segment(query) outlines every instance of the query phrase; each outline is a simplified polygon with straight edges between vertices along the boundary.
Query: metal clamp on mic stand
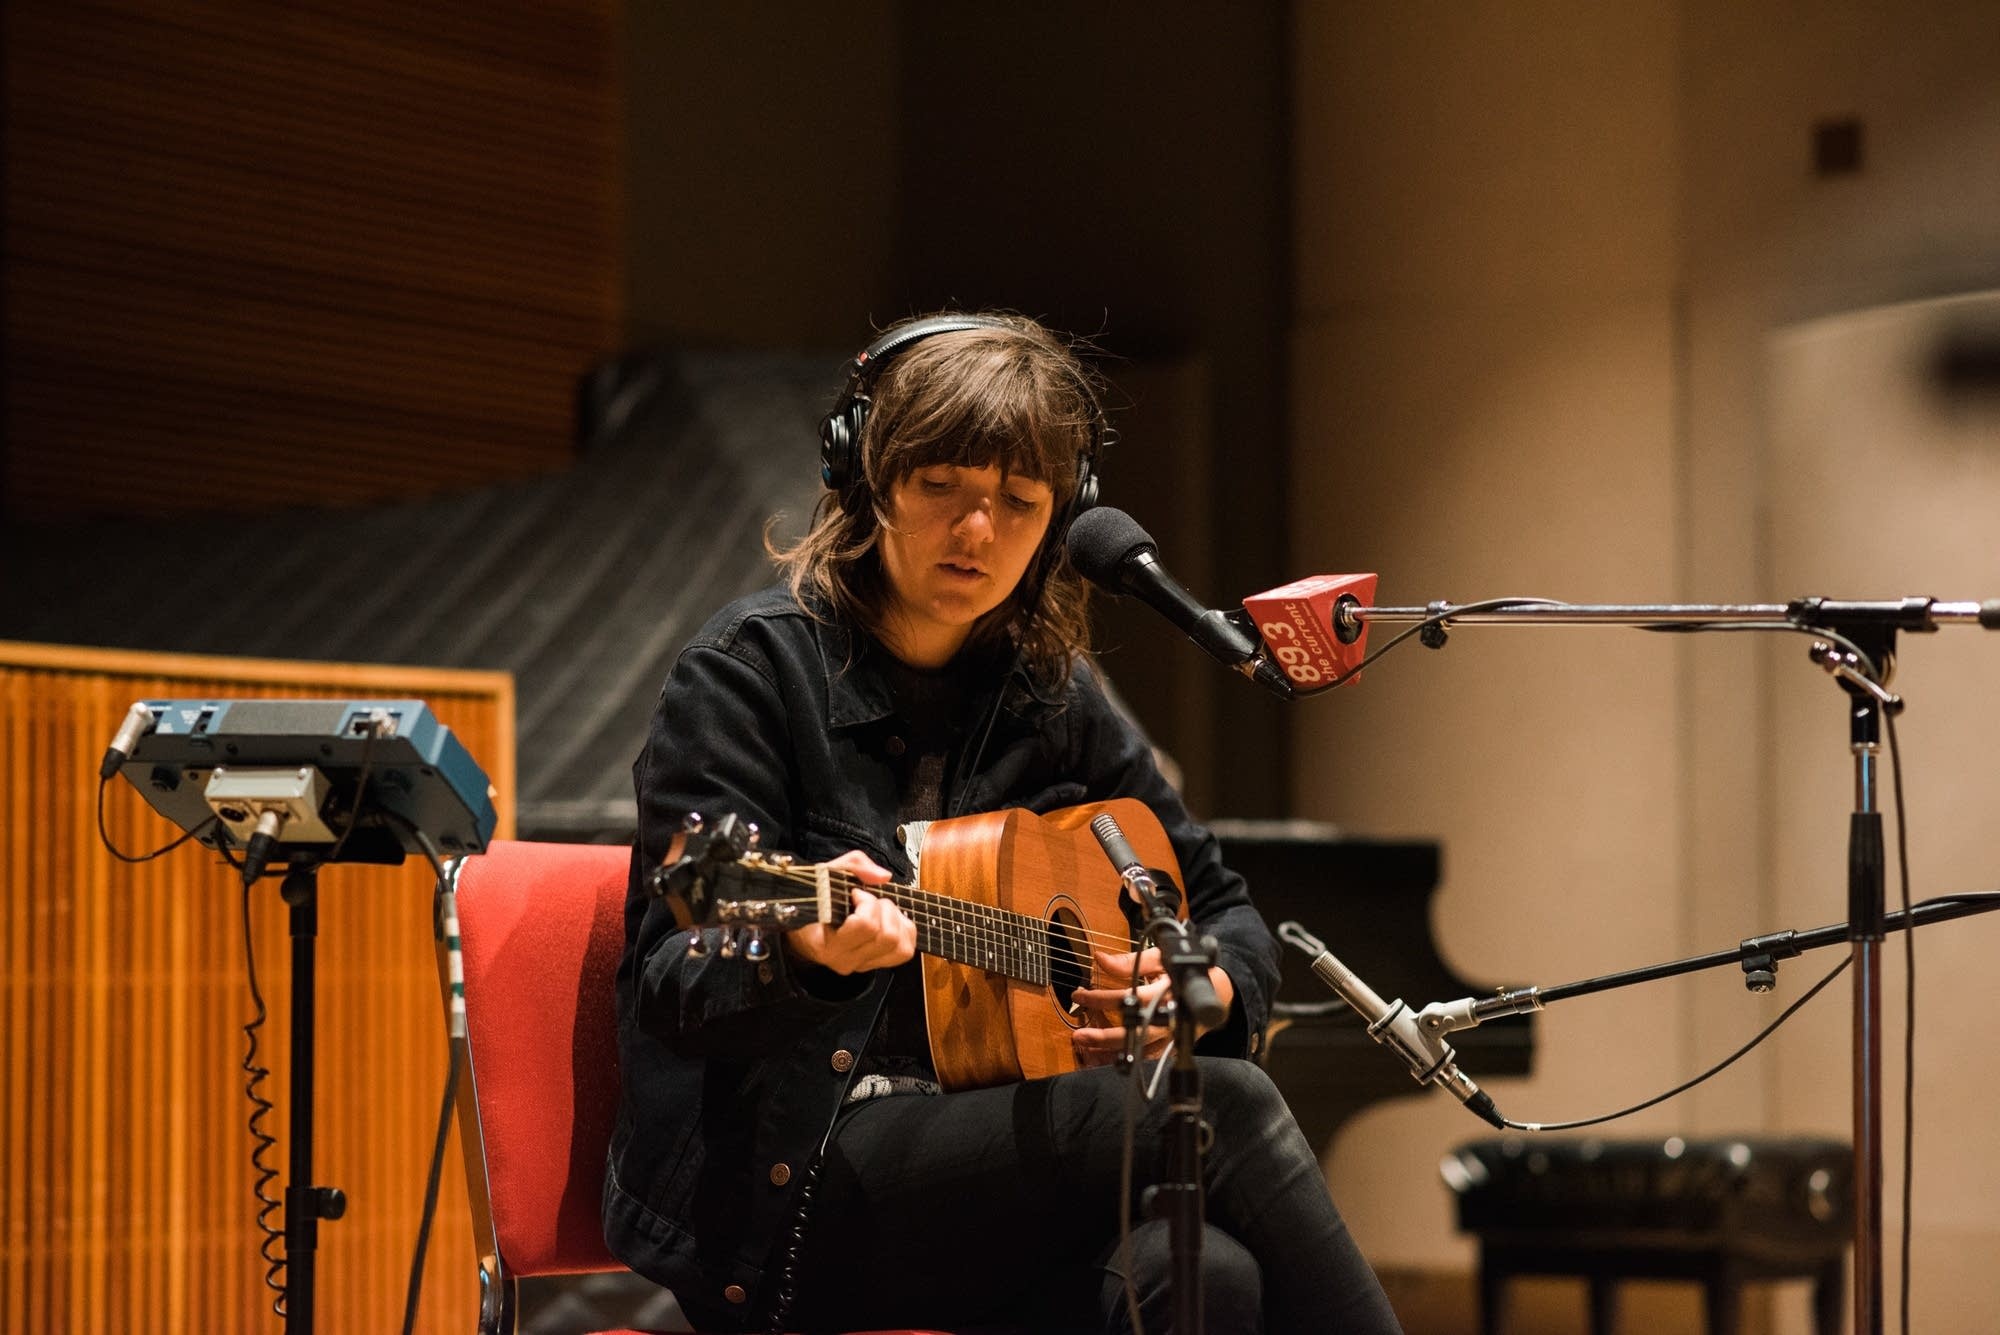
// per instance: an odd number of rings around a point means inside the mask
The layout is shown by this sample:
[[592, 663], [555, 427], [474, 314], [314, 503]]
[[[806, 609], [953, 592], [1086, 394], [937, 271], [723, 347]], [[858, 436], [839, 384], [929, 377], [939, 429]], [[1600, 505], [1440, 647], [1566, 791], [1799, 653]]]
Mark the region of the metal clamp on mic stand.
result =
[[[1090, 827], [1144, 915], [1144, 939], [1159, 950], [1175, 1002], [1171, 1067], [1168, 1082], [1169, 1113], [1165, 1129], [1165, 1164], [1161, 1180], [1153, 1190], [1153, 1214], [1168, 1221], [1174, 1317], [1170, 1328], [1178, 1335], [1200, 1335], [1203, 1319], [1200, 1255], [1205, 1206], [1202, 1172], [1202, 1082], [1193, 1047], [1202, 1029], [1221, 1026], [1227, 1015], [1208, 972], [1217, 959], [1214, 938], [1195, 939], [1179, 916], [1181, 896], [1177, 886], [1143, 866], [1113, 817], [1106, 812], [1094, 818]], [[1126, 1010], [1128, 1027], [1134, 1018], [1129, 1004]]]

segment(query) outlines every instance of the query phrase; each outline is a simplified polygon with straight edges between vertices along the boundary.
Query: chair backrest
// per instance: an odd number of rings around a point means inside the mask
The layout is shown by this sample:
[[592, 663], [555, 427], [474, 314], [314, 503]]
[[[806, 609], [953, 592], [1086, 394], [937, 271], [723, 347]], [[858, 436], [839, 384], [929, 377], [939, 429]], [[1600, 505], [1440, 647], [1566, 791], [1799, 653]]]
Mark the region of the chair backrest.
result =
[[498, 1268], [486, 1283], [506, 1285], [519, 1276], [623, 1270], [603, 1244], [600, 1191], [618, 1094], [613, 980], [623, 943], [622, 915], [629, 870], [629, 847], [502, 841], [459, 861], [453, 872], [464, 969], [467, 1036], [460, 1086], [460, 1124], [482, 1264]]

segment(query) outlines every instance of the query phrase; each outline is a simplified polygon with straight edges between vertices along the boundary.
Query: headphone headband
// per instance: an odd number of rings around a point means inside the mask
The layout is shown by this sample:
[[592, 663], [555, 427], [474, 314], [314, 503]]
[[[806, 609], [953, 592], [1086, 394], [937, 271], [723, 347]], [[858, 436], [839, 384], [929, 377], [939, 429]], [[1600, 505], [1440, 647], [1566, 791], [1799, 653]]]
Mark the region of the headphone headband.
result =
[[[973, 314], [948, 314], [917, 319], [892, 328], [851, 359], [846, 387], [820, 425], [821, 476], [824, 485], [838, 494], [843, 508], [851, 513], [864, 500], [867, 482], [861, 451], [862, 432], [872, 405], [871, 390], [883, 367], [908, 347], [935, 335], [989, 328], [1021, 334], [1020, 326], [996, 317]], [[1057, 540], [1074, 515], [1095, 504], [1098, 486], [1094, 463], [1100, 449], [1115, 438], [1093, 387], [1080, 371], [1072, 377], [1090, 412], [1089, 438], [1079, 455], [1076, 482], [1068, 508], [1059, 518]]]

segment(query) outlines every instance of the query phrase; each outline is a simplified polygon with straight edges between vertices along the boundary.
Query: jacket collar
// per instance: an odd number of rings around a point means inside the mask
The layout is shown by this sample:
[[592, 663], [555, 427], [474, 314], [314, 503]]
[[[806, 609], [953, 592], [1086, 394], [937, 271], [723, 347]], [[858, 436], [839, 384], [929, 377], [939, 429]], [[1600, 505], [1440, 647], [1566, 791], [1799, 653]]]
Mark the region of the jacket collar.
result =
[[[881, 721], [896, 713], [893, 696], [879, 666], [879, 656], [887, 652], [872, 638], [831, 619], [812, 618], [826, 681], [828, 726], [834, 728], [852, 727]], [[1006, 708], [1021, 717], [1033, 717], [1060, 705], [1060, 693], [1027, 669], [1017, 658], [1008, 670]]]

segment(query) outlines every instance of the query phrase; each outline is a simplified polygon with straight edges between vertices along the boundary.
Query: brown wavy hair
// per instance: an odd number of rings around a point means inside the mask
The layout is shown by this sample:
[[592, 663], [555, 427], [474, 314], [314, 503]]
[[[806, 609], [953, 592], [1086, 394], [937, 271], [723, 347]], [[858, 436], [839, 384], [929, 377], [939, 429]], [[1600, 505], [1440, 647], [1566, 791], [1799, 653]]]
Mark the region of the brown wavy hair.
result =
[[881, 638], [888, 593], [877, 546], [892, 488], [919, 469], [944, 464], [998, 468], [1048, 484], [1053, 494], [1052, 521], [1036, 556], [1006, 601], [975, 623], [967, 648], [988, 651], [1012, 647], [1034, 675], [1051, 684], [1066, 684], [1074, 657], [1089, 650], [1088, 586], [1070, 565], [1063, 541], [1078, 479], [1078, 459], [1090, 446], [1099, 416], [1095, 380], [1066, 342], [1032, 319], [1011, 314], [981, 313], [997, 326], [934, 334], [904, 348], [877, 374], [859, 446], [865, 485], [852, 512], [832, 490], [821, 498], [806, 536], [782, 551], [766, 543], [795, 597], [810, 609], [818, 604]]

